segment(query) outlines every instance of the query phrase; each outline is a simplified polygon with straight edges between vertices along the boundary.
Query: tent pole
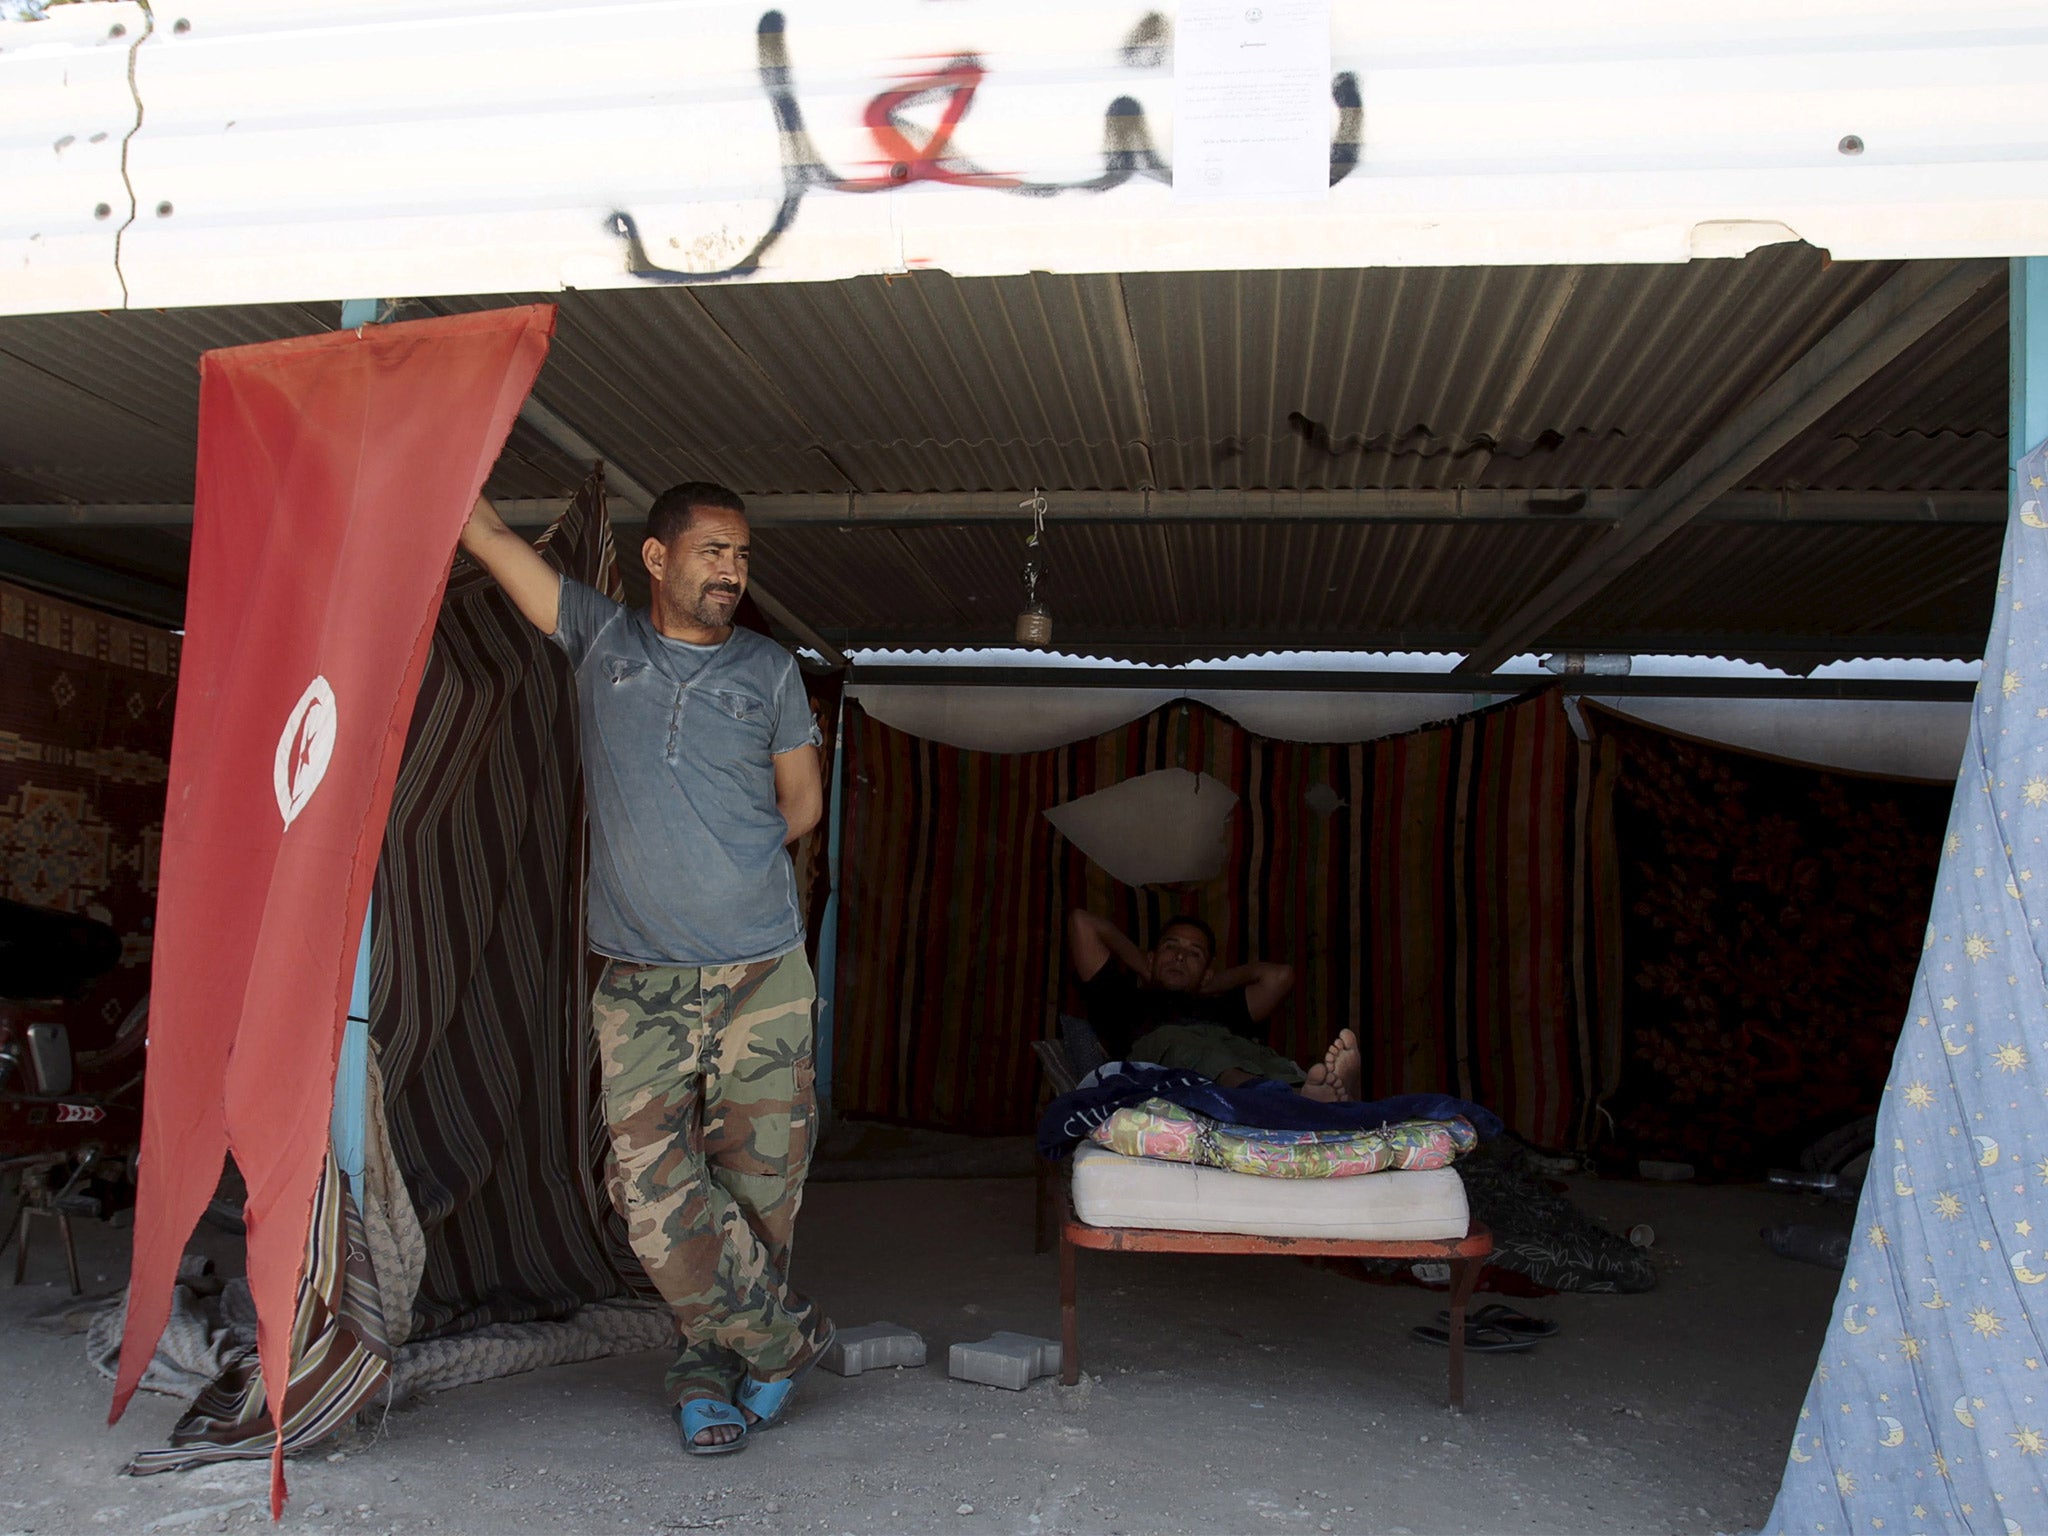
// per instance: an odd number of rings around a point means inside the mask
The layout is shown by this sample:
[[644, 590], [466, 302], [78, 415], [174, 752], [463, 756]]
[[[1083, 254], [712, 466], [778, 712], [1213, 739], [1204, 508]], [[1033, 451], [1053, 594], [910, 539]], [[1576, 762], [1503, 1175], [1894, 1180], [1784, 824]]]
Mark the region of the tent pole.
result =
[[2009, 416], [2008, 457], [2010, 469], [2048, 435], [2048, 257], [2014, 257], [2011, 262], [2009, 310]]
[[331, 1123], [331, 1144], [338, 1163], [360, 1207], [366, 1155], [367, 1127], [367, 1075], [369, 1044], [369, 1009], [374, 901], [367, 906], [360, 938], [346, 1026], [337, 1063]]
[[[360, 1207], [367, 1141], [367, 1081], [371, 943], [374, 902], [366, 905], [346, 1023], [336, 1066], [330, 1133], [334, 1155]], [[350, 329], [389, 322], [396, 310], [395, 301], [384, 299], [344, 301], [339, 328]]]
[[834, 1067], [837, 940], [844, 789], [843, 760], [845, 715], [850, 699], [842, 692], [835, 719], [831, 782], [827, 808], [828, 841], [827, 846], [828, 896], [820, 922], [818, 992], [814, 1056], [820, 1127], [830, 1118]]

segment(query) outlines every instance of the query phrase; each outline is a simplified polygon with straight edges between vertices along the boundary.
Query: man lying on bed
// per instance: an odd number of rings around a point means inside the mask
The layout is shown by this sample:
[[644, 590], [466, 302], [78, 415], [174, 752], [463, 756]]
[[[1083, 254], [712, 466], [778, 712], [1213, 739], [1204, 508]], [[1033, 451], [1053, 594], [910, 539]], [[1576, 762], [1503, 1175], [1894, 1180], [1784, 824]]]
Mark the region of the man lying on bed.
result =
[[1143, 951], [1113, 924], [1083, 909], [1070, 913], [1068, 954], [1086, 1002], [1090, 1022], [1109, 1056], [1199, 1072], [1227, 1089], [1265, 1078], [1288, 1084], [1308, 1098], [1323, 1102], [1354, 1100], [1360, 1095], [1362, 1065], [1357, 1037], [1349, 1028], [1339, 1032], [1323, 1059], [1305, 1070], [1263, 1043], [1263, 1026], [1293, 986], [1293, 969], [1283, 964], [1256, 960], [1222, 971], [1214, 970], [1215, 935], [1200, 918], [1182, 915], [1166, 923], [1153, 950]]

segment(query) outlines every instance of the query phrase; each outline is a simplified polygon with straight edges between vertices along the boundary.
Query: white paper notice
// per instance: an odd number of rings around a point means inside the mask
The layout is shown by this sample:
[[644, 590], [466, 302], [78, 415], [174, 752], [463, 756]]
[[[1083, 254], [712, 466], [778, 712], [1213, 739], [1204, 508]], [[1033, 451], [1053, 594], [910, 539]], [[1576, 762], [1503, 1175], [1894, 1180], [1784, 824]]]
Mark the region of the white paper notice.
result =
[[1174, 45], [1175, 77], [1173, 195], [1176, 200], [1294, 200], [1327, 197], [1333, 113], [1331, 93], [1331, 0], [1182, 0]]

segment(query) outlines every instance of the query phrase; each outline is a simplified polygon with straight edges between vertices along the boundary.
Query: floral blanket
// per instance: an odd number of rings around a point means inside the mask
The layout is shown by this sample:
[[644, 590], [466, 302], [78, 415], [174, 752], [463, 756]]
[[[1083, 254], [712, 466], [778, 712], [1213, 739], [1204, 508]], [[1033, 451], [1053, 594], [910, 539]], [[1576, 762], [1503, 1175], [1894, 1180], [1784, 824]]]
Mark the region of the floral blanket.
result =
[[1389, 1170], [1418, 1170], [1444, 1168], [1478, 1144], [1478, 1134], [1466, 1119], [1409, 1120], [1360, 1131], [1278, 1131], [1219, 1122], [1157, 1097], [1120, 1109], [1088, 1133], [1092, 1140], [1119, 1153], [1198, 1165], [1265, 1177], [1294, 1178], [1332, 1178], [1364, 1175]]

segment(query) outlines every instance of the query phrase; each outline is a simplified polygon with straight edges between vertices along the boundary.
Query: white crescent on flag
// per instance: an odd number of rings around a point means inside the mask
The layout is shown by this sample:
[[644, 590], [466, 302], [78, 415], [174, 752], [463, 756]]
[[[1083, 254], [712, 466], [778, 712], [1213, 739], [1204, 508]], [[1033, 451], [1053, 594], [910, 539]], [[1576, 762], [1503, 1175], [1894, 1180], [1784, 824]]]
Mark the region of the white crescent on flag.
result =
[[275, 753], [273, 783], [279, 809], [287, 829], [303, 810], [323, 778], [332, 756], [338, 724], [335, 692], [324, 676], [315, 676], [288, 716]]

